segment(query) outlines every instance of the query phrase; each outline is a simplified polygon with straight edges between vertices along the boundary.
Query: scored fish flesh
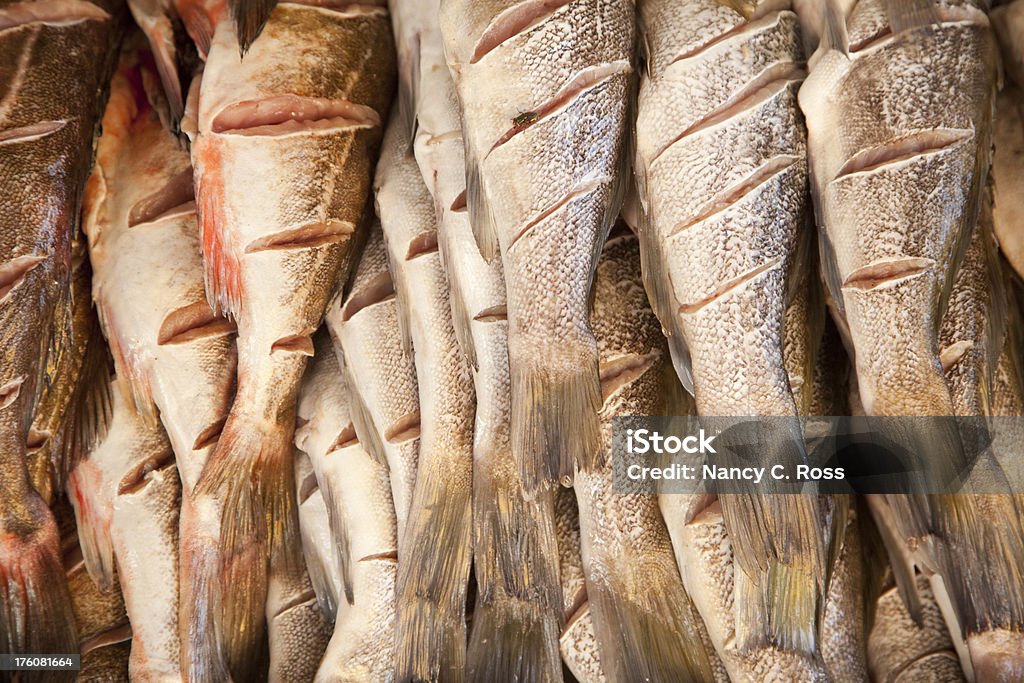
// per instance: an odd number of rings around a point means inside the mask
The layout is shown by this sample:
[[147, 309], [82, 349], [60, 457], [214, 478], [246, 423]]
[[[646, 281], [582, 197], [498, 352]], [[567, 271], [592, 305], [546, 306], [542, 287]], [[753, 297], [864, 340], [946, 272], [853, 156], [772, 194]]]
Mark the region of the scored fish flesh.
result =
[[507, 0], [442, 0], [441, 21], [447, 59], [462, 103], [467, 169], [467, 204], [473, 229], [488, 260], [500, 251], [507, 292], [508, 340], [512, 406], [510, 443], [530, 491], [542, 483], [570, 479], [577, 464], [587, 464], [601, 452], [597, 412], [601, 404], [597, 349], [588, 321], [589, 296], [597, 257], [618, 212], [626, 182], [633, 71], [634, 2], [627, 0], [557, 0], [546, 2]]
[[[466, 645], [465, 605], [472, 554], [472, 466], [475, 401], [470, 367], [456, 340], [446, 279], [441, 265], [433, 203], [413, 155], [409, 129], [393, 114], [386, 133], [376, 179], [376, 203], [395, 287], [400, 325], [413, 349], [419, 392], [419, 455], [414, 493], [399, 553], [396, 635], [396, 681], [460, 681], [464, 676]], [[346, 363], [360, 363], [359, 357], [346, 355]]]
[[[648, 66], [640, 85], [636, 141], [636, 169], [641, 208], [639, 231], [647, 291], [669, 341], [678, 376], [693, 390], [700, 416], [797, 416], [795, 396], [806, 380], [816, 347], [811, 320], [817, 313], [801, 291], [809, 258], [800, 248], [807, 225], [805, 134], [795, 95], [805, 71], [798, 21], [787, 2], [736, 3], [714, 1], [645, 0], [639, 3]], [[750, 491], [719, 498], [738, 568], [735, 584], [737, 612], [734, 622], [741, 652], [773, 647], [806, 658], [805, 676], [823, 676], [818, 663], [815, 622], [822, 598], [825, 561], [817, 501], [813, 496], [771, 495]], [[730, 645], [715, 637], [728, 631], [708, 627], [727, 668], [741, 660], [723, 653]]]
[[319, 325], [333, 295], [347, 277], [362, 223], [373, 164], [392, 90], [393, 54], [386, 8], [364, 5], [322, 6], [285, 3], [276, 7], [258, 38], [247, 47], [248, 36], [222, 13], [217, 21], [199, 89], [197, 133], [192, 149], [208, 296], [238, 324], [238, 381], [236, 397], [220, 438], [203, 471], [198, 489], [215, 494], [224, 506], [220, 536], [220, 575], [215, 587], [215, 621], [233, 679], [253, 679], [262, 638], [269, 558], [289, 563], [299, 549], [292, 456], [295, 404], [306, 359], [313, 353], [312, 334]]
[[[95, 128], [102, 113], [104, 86], [116, 59], [123, 5], [116, 0], [48, 0], [37, 2], [5, 2], [0, 9], [0, 50], [5, 94], [0, 105], [0, 192], [5, 226], [0, 232], [0, 328], [3, 338], [0, 366], [0, 539], [0, 651], [7, 653], [75, 652], [75, 628], [59, 556], [57, 531], [51, 513], [31, 485], [26, 468], [26, 448], [36, 402], [42, 390], [47, 365], [56, 361], [55, 352], [66, 346], [71, 329], [71, 246], [77, 230], [82, 189], [89, 172]], [[24, 680], [66, 680], [68, 672], [25, 673]]]
[[561, 665], [558, 648], [560, 600], [554, 516], [554, 492], [546, 489], [526, 494], [521, 469], [512, 455], [509, 427], [511, 407], [508, 364], [506, 298], [500, 259], [486, 260], [476, 244], [466, 205], [465, 149], [457, 94], [445, 59], [438, 16], [440, 1], [393, 1], [392, 6], [399, 52], [401, 90], [413, 100], [416, 129], [414, 151], [423, 179], [433, 199], [441, 261], [447, 276], [453, 326], [457, 341], [472, 366], [476, 408], [473, 451], [474, 568], [477, 590], [467, 657], [467, 679], [487, 681], [538, 677], [542, 680], [559, 680]]

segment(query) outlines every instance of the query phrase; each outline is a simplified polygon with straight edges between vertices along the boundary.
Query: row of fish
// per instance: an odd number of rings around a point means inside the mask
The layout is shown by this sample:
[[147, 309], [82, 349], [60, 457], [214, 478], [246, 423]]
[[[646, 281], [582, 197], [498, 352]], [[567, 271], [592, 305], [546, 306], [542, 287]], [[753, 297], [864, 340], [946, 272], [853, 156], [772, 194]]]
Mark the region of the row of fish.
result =
[[[263, 0], [29, 0], [0, 4], [0, 45], [9, 52], [0, 144], [8, 225], [0, 239], [0, 441], [0, 645], [4, 652], [100, 652], [134, 680], [497, 681], [583, 681], [940, 680], [1015, 681], [1024, 676], [1024, 524], [1019, 496], [788, 496], [761, 489], [717, 496], [613, 491], [610, 430], [616, 415], [1021, 415], [1021, 330], [1010, 266], [1021, 269], [1022, 212], [1014, 185], [1024, 145], [1020, 90], [1000, 83], [999, 34], [1009, 80], [1024, 74], [1024, 0], [991, 10], [971, 0], [435, 0], [270, 2]], [[97, 598], [69, 579], [53, 512], [65, 491], [75, 511], [83, 566], [106, 596], [122, 595], [132, 641], [116, 604], [95, 628], [74, 606]], [[920, 433], [936, 470], [961, 468], [971, 434]]]

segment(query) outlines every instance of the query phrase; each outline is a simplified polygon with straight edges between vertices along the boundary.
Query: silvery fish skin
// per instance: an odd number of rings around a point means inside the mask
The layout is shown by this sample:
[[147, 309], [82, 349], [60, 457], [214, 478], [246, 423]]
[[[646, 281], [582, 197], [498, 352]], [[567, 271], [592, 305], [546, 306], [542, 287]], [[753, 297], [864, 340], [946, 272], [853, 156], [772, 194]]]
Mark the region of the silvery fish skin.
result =
[[89, 573], [104, 591], [114, 587], [115, 569], [131, 624], [132, 641], [129, 670], [133, 681], [181, 681], [178, 617], [178, 533], [181, 487], [170, 444], [162, 426], [137, 413], [128, 397], [114, 390], [110, 425], [104, 438], [72, 472], [69, 478], [69, 496], [75, 508], [81, 547]]
[[[65, 344], [69, 331], [71, 244], [77, 230], [82, 188], [89, 171], [95, 127], [102, 112], [104, 85], [117, 53], [122, 5], [115, 0], [98, 1], [53, 0], [42, 2], [4, 2], [0, 8], [0, 51], [2, 55], [4, 95], [0, 104], [0, 192], [5, 226], [0, 232], [0, 329], [4, 330], [0, 376], [0, 538], [0, 650], [8, 653], [73, 652], [75, 629], [59, 559], [56, 526], [44, 502], [33, 489], [26, 468], [26, 449], [36, 401], [42, 390], [47, 364], [55, 361], [54, 352]], [[54, 674], [53, 679], [63, 680], [68, 674]], [[40, 676], [30, 673], [25, 680], [35, 680]]]
[[[217, 20], [200, 87], [196, 136], [192, 149], [208, 296], [238, 323], [238, 390], [227, 421], [198, 487], [223, 499], [219, 581], [215, 587], [215, 620], [233, 678], [248, 680], [255, 675], [264, 621], [263, 604], [271, 555], [285, 561], [299, 550], [292, 458], [295, 404], [305, 363], [313, 348], [311, 335], [319, 325], [331, 299], [348, 274], [360, 230], [384, 113], [390, 104], [393, 57], [386, 9], [362, 5], [323, 7], [285, 3], [276, 7], [256, 41], [247, 47], [249, 36], [239, 34], [226, 12]], [[231, 589], [240, 580], [253, 587], [252, 592]]]
[[[639, 4], [648, 64], [639, 92], [635, 163], [641, 208], [640, 233], [646, 289], [668, 338], [678, 376], [694, 392], [698, 414], [712, 416], [755, 415], [795, 415], [807, 406], [804, 392], [798, 407], [790, 377], [802, 387], [816, 346], [812, 333], [813, 311], [799, 290], [808, 264], [805, 134], [795, 95], [805, 72], [798, 20], [787, 3], [681, 2], [677, 0], [645, 0]], [[814, 620], [821, 598], [825, 561], [816, 499], [805, 496], [768, 496], [752, 491], [721, 498], [722, 511], [737, 551], [734, 559], [746, 578], [734, 587], [751, 594], [736, 601], [757, 616], [736, 616], [741, 651], [770, 646], [804, 655], [811, 670], [817, 668]], [[725, 630], [711, 629], [711, 637], [729, 669], [725, 642], [715, 639]]]
[[438, 18], [440, 0], [391, 2], [398, 43], [402, 93], [415, 104], [415, 157], [432, 198], [437, 224], [439, 254], [448, 280], [453, 328], [460, 347], [472, 366], [476, 401], [473, 454], [474, 569], [478, 588], [467, 655], [467, 677], [471, 680], [503, 680], [514, 679], [561, 680], [561, 663], [558, 650], [560, 595], [554, 522], [554, 493], [545, 489], [526, 496], [522, 474], [511, 450], [509, 424], [511, 408], [505, 288], [500, 259], [486, 260], [476, 244], [466, 205], [465, 149], [457, 94], [444, 55]]
[[[113, 352], [120, 391], [131, 397], [133, 407], [151, 422], [160, 417], [173, 449], [183, 489], [180, 517], [180, 620], [183, 674], [187, 680], [208, 680], [223, 675], [223, 662], [204, 606], [216, 556], [222, 504], [213, 496], [194, 491], [203, 467], [222, 429], [230, 405], [235, 373], [234, 325], [215, 314], [206, 301], [189, 157], [159, 119], [164, 104], [158, 89], [156, 74], [138, 63], [142, 53], [127, 53], [113, 82], [95, 166], [87, 187], [83, 226], [88, 237], [93, 273], [93, 294], [104, 333]], [[134, 90], [132, 83], [143, 83], [143, 91]]]
[[562, 660], [576, 679], [582, 683], [604, 683], [607, 679], [602, 669], [591, 609], [587, 596], [581, 548], [579, 513], [576, 498], [571, 490], [559, 488], [555, 492], [555, 524], [560, 562], [560, 574], [563, 599], [563, 628], [559, 643]]
[[552, 2], [520, 2], [516, 0], [442, 0], [441, 23], [446, 55], [461, 100], [465, 130], [468, 211], [484, 255], [492, 259], [500, 249], [508, 300], [508, 344], [512, 401], [511, 446], [530, 490], [546, 482], [570, 479], [577, 463], [587, 464], [599, 451], [598, 411], [601, 404], [596, 344], [588, 320], [590, 286], [600, 248], [617, 215], [625, 183], [633, 72], [634, 3], [630, 0], [556, 0]]
[[322, 337], [317, 344], [317, 355], [307, 372], [299, 402], [299, 416], [303, 423], [296, 433], [296, 445], [309, 456], [312, 473], [318, 485], [316, 495], [322, 495], [329, 518], [329, 562], [337, 567], [326, 578], [336, 582], [327, 589], [335, 596], [336, 614], [333, 633], [315, 679], [322, 682], [371, 680], [385, 682], [394, 680], [395, 602], [398, 549], [397, 524], [386, 465], [374, 457], [357, 438], [351, 415], [350, 390], [338, 361]]
[[393, 278], [388, 269], [387, 253], [379, 223], [371, 225], [370, 233], [346, 296], [337, 298], [325, 317], [350, 391], [349, 400], [353, 423], [358, 437], [364, 448], [380, 462], [387, 464], [397, 519], [398, 542], [401, 547], [414, 489], [419, 451], [420, 421], [419, 392], [411, 350], [403, 345]]
[[269, 582], [266, 610], [270, 656], [268, 681], [272, 683], [290, 683], [294, 681], [312, 681], [318, 670], [332, 632], [332, 625], [320, 607], [305, 566], [300, 562], [291, 567], [278, 563], [272, 566]]
[[[583, 562], [586, 576], [586, 588], [604, 671], [611, 681], [628, 680], [634, 677], [652, 681], [713, 680], [712, 658], [700, 636], [704, 624], [683, 586], [668, 533], [659, 510], [657, 493], [645, 491], [642, 484], [629, 491], [627, 483], [613, 481], [611, 454], [613, 418], [625, 415], [656, 415], [668, 413], [664, 380], [671, 371], [668, 350], [657, 319], [648, 306], [640, 274], [637, 237], [626, 231], [616, 233], [607, 241], [597, 267], [592, 324], [600, 351], [603, 404], [601, 414], [603, 447], [607, 450], [601, 467], [577, 469], [573, 488], [578, 499]], [[649, 635], [658, 632], [656, 641]]]
[[[399, 319], [414, 350], [420, 405], [420, 447], [415, 488], [402, 544], [397, 587], [396, 680], [460, 680], [464, 677], [466, 643], [464, 610], [472, 553], [472, 469], [475, 402], [471, 369], [455, 338], [447, 281], [441, 264], [433, 203], [412, 153], [408, 130], [394, 114], [386, 132], [376, 178], [376, 202], [396, 291]], [[346, 356], [346, 362], [359, 363], [359, 358]]]
[[907, 609], [896, 587], [889, 585], [878, 598], [874, 613], [874, 619], [868, 638], [868, 662], [872, 679], [881, 683], [922, 683], [936, 681], [951, 683], [965, 681], [955, 650], [945, 627], [940, 609], [925, 577], [918, 574], [916, 584], [921, 601], [920, 617], [916, 622]]

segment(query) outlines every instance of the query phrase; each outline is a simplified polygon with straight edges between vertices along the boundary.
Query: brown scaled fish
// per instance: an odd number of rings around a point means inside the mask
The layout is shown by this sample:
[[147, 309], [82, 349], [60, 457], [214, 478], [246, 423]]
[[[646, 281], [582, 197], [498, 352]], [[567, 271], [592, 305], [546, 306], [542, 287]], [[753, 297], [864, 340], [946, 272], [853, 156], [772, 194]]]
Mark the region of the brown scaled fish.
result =
[[198, 133], [192, 148], [208, 295], [238, 325], [238, 387], [234, 404], [217, 445], [205, 467], [197, 490], [213, 494], [224, 504], [215, 621], [233, 679], [251, 680], [263, 631], [262, 597], [267, 589], [267, 565], [270, 555], [285, 560], [298, 549], [292, 445], [297, 394], [306, 359], [313, 353], [312, 333], [319, 325], [333, 294], [347, 275], [364, 208], [384, 116], [390, 103], [394, 68], [390, 29], [386, 9], [362, 5], [308, 5], [287, 3], [276, 7], [259, 37], [240, 58], [247, 39], [223, 13], [217, 22], [199, 92]]
[[0, 328], [3, 336], [0, 369], [0, 653], [66, 653], [75, 651], [74, 625], [58, 551], [57, 531], [51, 514], [30, 483], [26, 467], [26, 444], [46, 365], [54, 361], [53, 352], [69, 332], [67, 311], [70, 306], [71, 246], [78, 220], [81, 192], [90, 168], [92, 139], [102, 108], [103, 87], [116, 54], [122, 5], [115, 0], [93, 3], [77, 0], [3, 3], [0, 7], [0, 45], [3, 91], [0, 109], [0, 213], [8, 223], [0, 232]]
[[441, 24], [447, 59], [461, 100], [465, 135], [468, 211], [482, 251], [489, 260], [500, 250], [507, 291], [508, 343], [512, 404], [511, 447], [529, 491], [541, 483], [570, 479], [577, 464], [587, 465], [601, 453], [598, 414], [601, 404], [597, 348], [588, 320], [590, 288], [600, 249], [617, 214], [628, 175], [625, 171], [633, 72], [634, 3], [629, 0], [554, 0], [547, 2], [521, 2], [514, 0], [444, 0], [441, 4]]

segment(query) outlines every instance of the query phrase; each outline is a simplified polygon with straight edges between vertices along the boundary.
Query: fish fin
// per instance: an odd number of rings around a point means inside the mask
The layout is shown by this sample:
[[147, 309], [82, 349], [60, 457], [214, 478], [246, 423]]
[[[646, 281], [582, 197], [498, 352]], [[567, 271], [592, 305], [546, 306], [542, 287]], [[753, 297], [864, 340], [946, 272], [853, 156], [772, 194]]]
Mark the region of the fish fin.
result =
[[[313, 551], [319, 544], [317, 536], [321, 519], [329, 524], [329, 513], [324, 498], [308, 455], [302, 449], [297, 449], [295, 460], [295, 475], [299, 508], [299, 528], [304, 560], [308, 575], [319, 606], [324, 615], [332, 622], [337, 619], [337, 587], [333, 585], [330, 577], [332, 572], [324, 560], [324, 555]], [[307, 517], [302, 511], [308, 506], [316, 506], [316, 524], [306, 524]]]
[[837, 0], [823, 0], [823, 31], [819, 49], [823, 51], [834, 49], [845, 55], [849, 55], [849, 38], [844, 13]]
[[[575, 350], [563, 346], [557, 350], [574, 361], [571, 365], [553, 366], [550, 362], [551, 354], [537, 353], [536, 343], [524, 343], [511, 334], [509, 340], [511, 389], [513, 398], [511, 413], [512, 447], [515, 459], [520, 463], [526, 491], [532, 491], [554, 482], [571, 482], [576, 469], [593, 470], [603, 462], [598, 415], [602, 402], [599, 378], [599, 363], [596, 342], [581, 341]], [[573, 425], [573, 429], [566, 429], [565, 425]]]
[[173, 5], [149, 0], [129, 0], [128, 4], [131, 14], [147, 38], [168, 105], [171, 122], [178, 122], [184, 110], [184, 99], [182, 85], [178, 67], [177, 41], [175, 36], [174, 23], [177, 18], [173, 11]]
[[344, 501], [339, 499], [334, 491], [330, 481], [326, 480], [319, 481], [321, 493], [328, 510], [330, 527], [334, 544], [334, 554], [340, 570], [345, 598], [349, 605], [354, 605], [354, 585], [351, 556], [351, 540], [346, 515], [333, 514], [338, 510], [343, 509], [341, 505]]
[[216, 17], [212, 16], [204, 0], [176, 0], [175, 5], [187, 32], [195, 44], [200, 57], [205, 61], [211, 47], [216, 23]]
[[472, 555], [472, 539], [471, 502], [468, 490], [450, 489], [433, 480], [428, 469], [418, 477], [413, 502], [404, 533], [404, 556], [399, 563], [396, 590], [396, 682], [427, 681], [461, 681], [464, 675], [466, 651], [466, 601]]
[[891, 31], [894, 35], [923, 26], [937, 25], [940, 21], [934, 0], [887, 0], [886, 7]]
[[207, 298], [215, 314], [224, 313], [233, 318], [240, 310], [241, 292], [241, 268], [239, 258], [230, 245], [224, 242], [222, 234], [222, 217], [224, 184], [220, 176], [220, 153], [217, 140], [211, 140], [209, 136], [199, 136], [192, 145], [192, 158], [200, 161], [196, 165], [195, 192], [202, 247]]
[[179, 607], [179, 629], [181, 648], [182, 677], [190, 683], [201, 683], [205, 681], [228, 681], [228, 676], [222, 650], [217, 639], [216, 628], [215, 590], [218, 580], [217, 540], [202, 534], [198, 527], [200, 523], [192, 495], [186, 494], [182, 501], [180, 521], [180, 563], [182, 574], [179, 579], [180, 592]]
[[[452, 322], [457, 342], [463, 354], [475, 372], [480, 369], [472, 333], [473, 316], [469, 313], [469, 308], [461, 290], [456, 286], [456, 277], [453, 271], [458, 267], [455, 261], [446, 255], [445, 242], [442, 238], [439, 242], [439, 252], [443, 269], [446, 274], [449, 288], [449, 297], [452, 316]], [[437, 202], [435, 208], [439, 226], [445, 209]]]
[[840, 494], [823, 497], [822, 506], [829, 505], [829, 530], [827, 538], [827, 552], [826, 575], [824, 595], [828, 594], [835, 568], [839, 560], [845, 545], [851, 502], [849, 496]]
[[243, 57], [254, 42], [259, 36], [277, 4], [277, 0], [228, 0], [228, 4], [239, 41], [240, 53]]
[[881, 497], [871, 497], [869, 501], [875, 523], [872, 527], [876, 530], [895, 583], [905, 606], [915, 623], [920, 624], [923, 613], [923, 604], [918, 589], [915, 567], [908, 557], [902, 540], [891, 522], [892, 509]]
[[[78, 653], [75, 621], [64, 568], [61, 560], [58, 530], [51, 513], [35, 493], [30, 493], [30, 500], [24, 501], [32, 516], [32, 529], [25, 533], [25, 524], [18, 524], [18, 531], [12, 528], [9, 512], [4, 510], [0, 519], [0, 536], [4, 539], [0, 547], [0, 652], [16, 654], [49, 653]], [[51, 676], [44, 674], [37, 676], [30, 674], [20, 679], [26, 682], [54, 680]]]
[[358, 384], [345, 364], [341, 366], [345, 384], [348, 388], [346, 394], [349, 400], [350, 415], [358, 438], [364, 449], [378, 464], [387, 467], [388, 463], [384, 442], [377, 428], [370, 411], [357, 388]]
[[294, 477], [292, 436], [287, 426], [288, 420], [271, 426], [234, 410], [229, 416], [216, 447], [206, 463], [196, 488], [199, 495], [211, 495], [221, 502], [220, 537], [217, 553], [217, 578], [212, 588], [213, 616], [220, 649], [224, 652], [232, 679], [242, 681], [255, 680], [266, 659], [266, 633], [265, 608], [271, 560], [296, 566], [300, 554]]
[[478, 590], [473, 613], [472, 628], [467, 654], [467, 680], [472, 681], [555, 681], [561, 666], [559, 643], [562, 597], [559, 573], [557, 539], [554, 524], [554, 490], [541, 490], [527, 501], [509, 452], [499, 447], [477, 456], [474, 463], [474, 569]]
[[87, 463], [72, 473], [68, 481], [68, 496], [73, 505], [79, 542], [87, 572], [103, 593], [108, 593], [115, 588], [115, 558], [110, 526], [112, 521], [113, 497], [107, 495], [102, 478], [96, 471], [89, 472], [92, 467]]
[[106, 436], [112, 416], [113, 405], [112, 361], [100, 329], [98, 319], [94, 317], [90, 326], [89, 337], [68, 413], [61, 427], [64, 433], [60, 442], [61, 450], [54, 454], [58, 461], [59, 482], [62, 489], [69, 474], [85, 455], [94, 449]]
[[[408, 53], [408, 59], [400, 59], [399, 73], [398, 94], [396, 105], [397, 111], [397, 119], [404, 127], [408, 136], [408, 144], [412, 147], [416, 138], [417, 126], [417, 105], [420, 95], [420, 64], [421, 58], [420, 49], [421, 37], [418, 33], [413, 40], [414, 45], [402, 46], [411, 48]], [[401, 50], [401, 55], [405, 56], [405, 50]]]
[[466, 190], [466, 201], [471, 224], [478, 249], [487, 263], [491, 263], [500, 253], [500, 247], [492, 209], [487, 200], [486, 193], [476, 154], [466, 135], [465, 140], [465, 156], [467, 185]]
[[587, 594], [593, 618], [603, 669], [610, 680], [681, 681], [713, 681], [712, 658], [700, 636], [704, 625], [696, 608], [683, 586], [674, 559], [670, 556], [667, 562], [648, 562], [641, 568], [643, 576], [634, 577], [635, 585], [614, 585], [611, 580], [587, 580]]

